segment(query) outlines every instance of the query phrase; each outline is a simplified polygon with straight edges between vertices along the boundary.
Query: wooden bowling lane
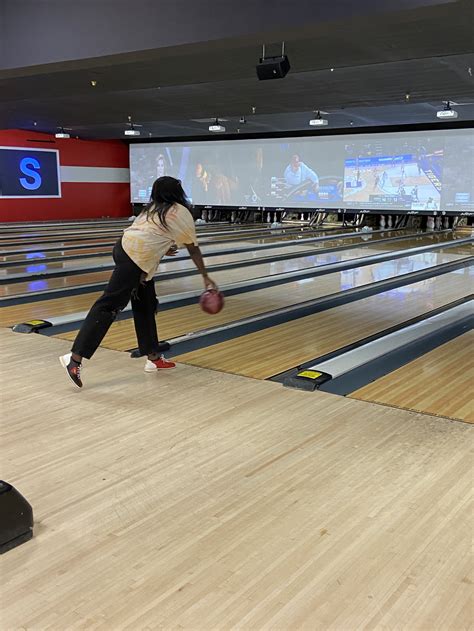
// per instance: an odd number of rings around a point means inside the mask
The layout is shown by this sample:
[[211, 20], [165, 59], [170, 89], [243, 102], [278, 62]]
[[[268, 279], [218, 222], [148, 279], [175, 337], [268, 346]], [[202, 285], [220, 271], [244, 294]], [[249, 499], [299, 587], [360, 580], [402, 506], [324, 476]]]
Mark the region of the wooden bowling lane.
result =
[[[394, 242], [384, 242], [388, 237], [407, 236], [398, 242], [400, 248], [439, 243], [444, 242], [450, 242], [459, 236], [452, 233], [442, 233], [434, 235], [425, 235], [421, 233], [414, 233], [411, 239], [410, 234], [401, 230], [374, 234], [369, 240], [354, 238], [342, 238], [331, 241], [321, 241], [300, 244], [296, 241], [278, 247], [278, 242], [274, 243], [275, 247], [270, 249], [253, 249], [245, 242], [246, 251], [216, 256], [210, 256], [216, 249], [221, 250], [231, 249], [226, 247], [207, 245], [201, 246], [201, 250], [207, 258], [207, 264], [210, 265], [270, 257], [300, 251], [316, 251], [333, 247], [352, 246], [357, 247], [360, 243], [368, 253], [373, 252], [374, 248], [381, 252], [393, 250]], [[109, 246], [87, 250], [86, 254], [95, 253], [94, 257], [84, 256], [84, 250], [76, 250], [71, 256], [67, 251], [50, 253], [45, 257], [41, 256], [37, 258], [30, 258], [25, 265], [25, 254], [0, 259], [11, 264], [0, 269], [0, 277], [27, 272], [33, 265], [38, 264], [47, 267], [42, 267], [43, 271], [60, 269], [61, 261], [53, 261], [49, 262], [49, 258], [60, 258], [57, 254], [63, 254], [63, 267], [65, 271], [79, 267], [90, 267], [91, 272], [98, 266], [112, 263], [112, 248]], [[167, 258], [161, 267], [163, 271], [192, 268], [194, 263], [189, 259], [183, 259], [187, 254], [186, 250], [182, 248], [179, 256], [172, 258]], [[464, 245], [454, 249], [457, 254], [470, 255], [473, 249], [473, 245]]]
[[353, 398], [430, 414], [444, 416], [474, 424], [474, 403], [473, 399], [474, 369], [474, 331], [469, 331], [358, 390], [349, 395]]
[[[10, 264], [0, 268], [0, 275], [24, 273], [34, 265], [38, 264], [47, 267], [42, 267], [42, 271], [47, 271], [52, 263], [51, 269], [57, 269], [61, 261], [53, 260], [50, 264], [49, 259], [61, 259], [64, 263], [64, 269], [86, 266], [90, 267], [92, 272], [99, 264], [112, 264], [112, 253], [113, 245], [107, 243], [106, 245], [89, 249], [67, 250], [59, 250], [47, 252], [38, 252], [0, 257], [1, 262]], [[315, 248], [357, 244], [358, 239], [343, 238], [332, 241], [326, 241], [311, 243], [303, 243], [299, 244], [298, 240], [292, 240], [289, 244], [284, 243], [278, 248], [278, 241], [274, 242], [275, 247], [263, 249], [253, 248], [251, 243], [244, 242], [240, 244], [245, 247], [247, 251], [225, 255], [221, 262], [226, 262], [264, 257], [269, 257], [279, 254], [290, 253], [298, 249], [309, 250]], [[187, 256], [186, 248], [182, 247], [178, 256], [173, 258], [167, 258], [165, 265], [174, 265], [179, 268], [193, 266], [189, 259], [183, 262], [182, 257]], [[202, 244], [201, 249], [203, 254], [208, 256], [216, 250], [231, 249], [214, 244]], [[403, 236], [404, 232], [391, 232], [374, 234], [374, 241], [391, 236]], [[209, 261], [213, 264], [218, 262], [216, 256]], [[235, 243], [231, 248], [236, 248], [239, 244]], [[93, 257], [87, 256], [90, 254], [98, 254]], [[7, 268], [9, 272], [1, 272]]]
[[265, 379], [371, 335], [379, 332], [460, 298], [468, 293], [470, 284], [468, 270], [464, 269], [420, 282], [409, 286], [388, 291], [378, 295], [286, 323], [176, 357], [177, 361], [215, 370], [232, 373], [259, 379]]
[[72, 219], [41, 221], [35, 221], [9, 222], [2, 225], [2, 230], [25, 231], [44, 230], [75, 226], [101, 225], [110, 226], [128, 222], [128, 217], [122, 216], [120, 217], [106, 218]]
[[[122, 229], [115, 232], [96, 232], [94, 236], [81, 233], [76, 236], [63, 236], [25, 239], [20, 241], [15, 239], [8, 239], [0, 240], [0, 252], [4, 255], [11, 253], [16, 254], [20, 252], [32, 252], [40, 251], [47, 252], [56, 250], [69, 249], [80, 246], [88, 246], [93, 247], [99, 244], [108, 244], [112, 246], [122, 233]], [[227, 232], [213, 236], [197, 231], [198, 239], [201, 245], [209, 244], [214, 245], [229, 242], [231, 247], [236, 247], [240, 244], [273, 242], [279, 240], [292, 240], [322, 235], [326, 233], [325, 229], [304, 230], [300, 229], [283, 229], [273, 230], [268, 227], [254, 234], [247, 234], [248, 230], [237, 233]], [[328, 234], [346, 233], [352, 231], [347, 228], [335, 230], [331, 229]]]
[[[16, 237], [9, 234], [0, 236], [0, 248], [15, 247], [20, 248], [24, 246], [40, 247], [56, 243], [73, 244], [78, 244], [79, 240], [85, 242], [94, 242], [95, 238], [117, 239], [123, 232], [123, 227], [119, 228], [101, 228], [86, 230], [59, 231], [41, 235], [28, 234]], [[275, 234], [285, 235], [299, 234], [310, 235], [314, 233], [346, 231], [348, 229], [318, 228], [283, 226], [276, 231], [268, 226], [251, 230], [246, 229], [240, 230], [218, 230], [211, 233], [207, 231], [202, 231], [197, 226], [197, 232], [200, 240], [204, 242], [218, 242], [222, 240], [242, 239], [247, 240]]]
[[[266, 263], [247, 268], [243, 267], [213, 273], [212, 276], [219, 286], [244, 280], [266, 277], [270, 278], [275, 275], [287, 272], [317, 267], [325, 264], [351, 260], [378, 253], [377, 249], [369, 251], [359, 248], [355, 248], [330, 254], [314, 255], [301, 258]], [[452, 253], [448, 250], [444, 253], [426, 253], [342, 272], [340, 278], [340, 284], [346, 284], [372, 282], [392, 275], [410, 272], [444, 262], [463, 257]], [[157, 282], [157, 290], [160, 295], [176, 294], [184, 291], [199, 290], [202, 286], [202, 278], [198, 275], [193, 275]], [[308, 287], [312, 280], [317, 287], [321, 285], [321, 276], [317, 279], [304, 279], [296, 282]], [[287, 291], [280, 286], [280, 292]]]
[[3, 256], [8, 256], [12, 253], [15, 254], [23, 252], [28, 253], [59, 251], [65, 250], [65, 248], [69, 251], [77, 247], [81, 247], [81, 249], [110, 246], [111, 248], [118, 238], [102, 237], [104, 238], [90, 239], [78, 239], [73, 241], [61, 242], [47, 242], [39, 244], [34, 244], [29, 242], [19, 246], [15, 245], [4, 245], [4, 243], [0, 243], [0, 251]]
[[[212, 277], [219, 285], [223, 285], [251, 278], [258, 278], [305, 268], [312, 268], [316, 265], [362, 257], [368, 254], [365, 248], [353, 248], [339, 252], [314, 255], [274, 262], [269, 261], [261, 264], [248, 267], [243, 265], [232, 269], [212, 273]], [[3, 307], [0, 311], [0, 325], [4, 326], [11, 322], [11, 317], [17, 317], [21, 313], [23, 318], [30, 319], [36, 317], [49, 319], [45, 316], [38, 316], [41, 311], [48, 314], [48, 317], [84, 310], [102, 293], [97, 291], [68, 298], [51, 299], [23, 305]], [[26, 293], [34, 294], [47, 288], [52, 289], [73, 288], [87, 283], [106, 282], [110, 277], [111, 272], [110, 270], [72, 276], [66, 276], [30, 282], [13, 283], [0, 286], [0, 295], [4, 297]], [[199, 288], [203, 285], [199, 274], [185, 275], [169, 280], [157, 281], [156, 285], [157, 295], [162, 296]], [[376, 254], [376, 250], [371, 250], [369, 254]], [[221, 257], [215, 257], [212, 261], [216, 259], [222, 261]], [[77, 305], [74, 309], [70, 311], [72, 305]], [[163, 272], [167, 269], [164, 263]]]
[[[11, 326], [17, 323], [37, 318], [47, 320], [51, 318], [87, 310], [94, 301], [101, 295], [101, 291], [84, 294], [67, 296], [59, 298], [51, 298], [40, 301], [3, 307], [0, 311], [0, 326]], [[366, 277], [370, 279], [370, 266], [357, 271], [348, 271], [344, 272], [346, 280], [353, 276]], [[328, 253], [324, 257], [323, 261], [332, 262], [338, 260]], [[158, 295], [166, 295], [159, 281], [156, 286]], [[308, 289], [309, 278], [296, 285], [299, 287]], [[321, 288], [325, 286], [324, 278], [314, 279]], [[228, 282], [227, 272], [221, 272], [222, 277], [224, 283]], [[282, 293], [278, 286], [272, 289], [278, 295]], [[175, 284], [173, 288], [175, 292], [180, 290], [182, 286]], [[336, 282], [334, 291], [338, 291], [341, 287]], [[422, 255], [430, 260], [430, 253]], [[250, 296], [259, 295], [258, 292], [251, 292]], [[450, 260], [438, 257], [434, 260]], [[299, 299], [304, 301], [306, 293]], [[239, 297], [232, 297], [233, 301]], [[363, 250], [362, 256], [367, 251]], [[245, 267], [243, 270], [245, 279]], [[266, 292], [271, 291], [267, 288]]]
[[[106, 282], [111, 274], [110, 270], [97, 270], [96, 264], [90, 264], [91, 269], [83, 274], [53, 278], [43, 278], [39, 277], [33, 281], [14, 283], [0, 286], [0, 297], [4, 297], [26, 293], [33, 293], [47, 289], [53, 289], [69, 287], [75, 287], [92, 283]], [[169, 258], [161, 267], [162, 272], [180, 267], [184, 269], [194, 266], [186, 260], [181, 262], [177, 256], [176, 259]], [[287, 265], [287, 269], [296, 269], [312, 263], [297, 258], [296, 267], [289, 261], [280, 262]], [[44, 264], [41, 259], [30, 262], [26, 269], [36, 268], [39, 274]], [[224, 257], [213, 257], [207, 260], [208, 266], [226, 262]], [[354, 240], [337, 240], [327, 243], [326, 247], [331, 244], [335, 246], [354, 243]], [[227, 247], [227, 243], [218, 248], [223, 250], [230, 249], [239, 245], [249, 246], [248, 242], [240, 242]], [[238, 253], [236, 261], [252, 257], [251, 251]], [[205, 257], [207, 252], [216, 249], [216, 245], [202, 245], [202, 251]], [[8, 274], [15, 273], [9, 268], [8, 272], [4, 267], [0, 272], [1, 277], [8, 278]], [[274, 252], [273, 247], [271, 251], [264, 250], [264, 256], [271, 257]], [[268, 263], [268, 272], [263, 270], [263, 274], [272, 273], [272, 264]], [[292, 247], [303, 248], [304, 244], [300, 246], [295, 242]], [[255, 267], [250, 274], [255, 277]], [[48, 269], [47, 263], [44, 272]], [[278, 269], [282, 271], [281, 264]], [[55, 265], [53, 269], [58, 269]]]
[[[107, 256], [111, 259], [112, 250], [115, 240], [108, 242], [104, 242], [100, 245], [83, 247], [76, 249], [61, 249], [41, 250], [30, 252], [0, 256], [0, 261], [12, 265], [39, 260], [47, 263], [50, 258], [60, 258], [66, 260], [77, 258], [91, 259], [88, 264], [92, 265], [95, 264], [96, 258], [86, 256], [90, 254], [94, 254]], [[295, 247], [313, 248], [330, 247], [331, 243], [337, 245], [352, 244], [356, 244], [358, 239], [351, 238], [338, 239], [332, 242], [320, 242], [297, 244], [300, 239], [296, 238], [282, 247], [286, 247], [288, 252]], [[369, 240], [371, 242], [394, 236], [410, 235], [410, 231], [387, 231], [382, 233], [376, 233], [371, 236]], [[231, 247], [235, 248], [242, 244], [249, 249], [245, 256], [267, 256], [270, 254], [268, 249], [259, 251], [258, 248], [252, 249], [252, 243], [245, 242], [240, 244], [234, 242]], [[208, 254], [216, 249], [226, 249], [222, 245], [210, 244], [201, 244], [202, 253]], [[446, 238], [446, 234], [444, 233], [437, 236], [437, 238]], [[361, 234], [360, 240], [367, 242], [367, 239], [363, 239]], [[278, 240], [273, 244], [278, 248]], [[243, 252], [236, 255], [239, 256], [244, 256]], [[272, 248], [271, 252], [277, 251]], [[421, 237], [423, 233], [418, 233]]]
[[[374, 246], [359, 248], [355, 247], [344, 251], [324, 254], [318, 257], [317, 253], [304, 257], [272, 262], [271, 260], [246, 268], [244, 264], [241, 267], [212, 273], [217, 283], [222, 285], [250, 278], [256, 278], [319, 265], [329, 262], [335, 262], [349, 258], [357, 258], [378, 253], [376, 241]], [[30, 281], [22, 282], [16, 282], [0, 285], [0, 297], [4, 298], [26, 294], [33, 294], [46, 290], [72, 288], [95, 283], [105, 283], [110, 278], [110, 270], [92, 271], [81, 274], [51, 278], [36, 278]], [[193, 289], [200, 281], [198, 275], [191, 275], [169, 280], [158, 281], [157, 292], [162, 295]], [[416, 237], [408, 240], [391, 242], [392, 250], [403, 248], [407, 249], [415, 245], [422, 245], [435, 242], [429, 237]], [[176, 264], [171, 259], [169, 263], [163, 263], [162, 271], [168, 271], [176, 268]], [[217, 264], [226, 260], [222, 257], [213, 257], [207, 261], [208, 265]], [[182, 261], [183, 270], [193, 266], [186, 261]], [[1, 277], [8, 278], [5, 270], [0, 270]]]
[[[312, 236], [316, 236], [323, 233], [332, 234], [336, 234], [350, 231], [346, 228], [332, 228], [316, 227], [312, 228], [307, 226], [303, 227], [293, 226], [284, 226], [274, 229], [269, 226], [258, 231], [245, 231], [236, 233], [229, 232], [225, 235], [218, 233], [214, 235], [198, 235], [201, 242], [211, 243], [220, 241], [223, 237], [227, 240], [231, 241], [241, 239], [245, 236], [245, 240], [250, 239], [258, 241], [261, 238], [271, 238], [279, 236], [291, 238], [294, 235], [301, 235], [302, 238], [308, 238]], [[250, 234], [245, 233], [250, 232]]]
[[[183, 307], [159, 312], [157, 318], [158, 328], [161, 339], [169, 339], [208, 328], [284, 307], [385, 279], [423, 267], [427, 267], [451, 260], [443, 255], [438, 255], [428, 263], [423, 264], [418, 255], [411, 261], [401, 260], [366, 267], [350, 273], [340, 272], [321, 277], [288, 283], [251, 292], [227, 297], [224, 310], [218, 314], [211, 316], [202, 312], [197, 303]], [[136, 346], [136, 342], [133, 319], [126, 319], [113, 324], [102, 345], [117, 350], [126, 350]], [[398, 299], [418, 290], [418, 286], [412, 285], [398, 290]], [[65, 339], [74, 340], [76, 332], [72, 331], [58, 336]], [[455, 281], [459, 284], [466, 284], [465, 277], [461, 275], [462, 281]], [[265, 354], [264, 347], [261, 352]]]
[[0, 248], [4, 249], [8, 247], [15, 247], [20, 248], [25, 246], [39, 248], [43, 245], [57, 244], [61, 243], [68, 244], [77, 244], [81, 242], [93, 242], [98, 239], [110, 239], [117, 238], [124, 231], [119, 229], [115, 230], [105, 229], [102, 230], [98, 229], [93, 231], [89, 234], [85, 231], [77, 231], [69, 233], [64, 232], [43, 236], [33, 236], [27, 235], [19, 238], [8, 236], [4, 237], [0, 237]]
[[[100, 265], [112, 265], [112, 249], [107, 247], [105, 256], [90, 258], [67, 258], [61, 261], [49, 261], [44, 258], [30, 258], [26, 264], [9, 266], [0, 268], [0, 279], [7, 281], [11, 275], [20, 274], [35, 274], [40, 275], [49, 271], [63, 270], [66, 276], [69, 270], [74, 270], [78, 268], [89, 268], [84, 270], [84, 274], [99, 272]], [[215, 265], [241, 261], [250, 261], [258, 259], [270, 259], [275, 256], [303, 251], [308, 252], [308, 256], [317, 253], [317, 249], [343, 246], [358, 245], [356, 240], [347, 238], [333, 241], [302, 244], [294, 243], [270, 249], [256, 250], [248, 249], [247, 251], [208, 257], [207, 265]], [[175, 257], [166, 257], [159, 270], [163, 272], [181, 269], [194, 269], [193, 261], [188, 257], [186, 249], [182, 248], [179, 255]], [[215, 250], [215, 246], [202, 246], [203, 255], [208, 255]], [[401, 247], [406, 243], [414, 243], [417, 239], [399, 242]], [[374, 246], [370, 242], [364, 249], [370, 252]], [[380, 239], [380, 235], [373, 235], [378, 237], [373, 243], [377, 243]], [[420, 245], [423, 237], [419, 236], [418, 241]], [[400, 233], [390, 233], [390, 236], [396, 236]]]
[[[92, 292], [87, 294], [66, 296], [59, 298], [51, 298], [40, 301], [22, 304], [3, 307], [0, 311], [0, 326], [11, 326], [19, 322], [34, 319], [47, 319], [57, 316], [61, 316], [82, 311], [87, 310], [90, 306], [101, 294], [101, 292]], [[157, 294], [163, 295], [161, 283], [157, 282]], [[328, 253], [325, 258], [326, 262], [333, 261], [332, 256]], [[227, 283], [224, 271], [222, 276]], [[62, 279], [55, 279], [60, 283]], [[365, 247], [362, 251], [366, 252]], [[371, 253], [375, 253], [372, 249]]]

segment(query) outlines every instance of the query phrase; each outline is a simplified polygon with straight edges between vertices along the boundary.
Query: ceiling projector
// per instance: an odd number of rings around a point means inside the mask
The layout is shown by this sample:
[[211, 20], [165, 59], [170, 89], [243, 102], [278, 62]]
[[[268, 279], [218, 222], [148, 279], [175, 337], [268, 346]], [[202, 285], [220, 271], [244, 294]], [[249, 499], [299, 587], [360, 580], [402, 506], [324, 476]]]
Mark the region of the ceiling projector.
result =
[[140, 132], [139, 130], [131, 129], [127, 129], [124, 131], [124, 135], [127, 136], [140, 136]]
[[60, 139], [68, 139], [70, 138], [70, 134], [63, 132], [57, 132], [59, 133], [55, 133], [55, 138]]
[[441, 119], [454, 119], [458, 118], [458, 112], [452, 109], [445, 109], [437, 112], [437, 117]]
[[216, 122], [210, 125], [209, 127], [209, 131], [212, 132], [224, 132], [227, 130], [226, 129], [223, 125], [219, 124], [216, 120]]
[[326, 126], [328, 125], [328, 121], [327, 119], [319, 118], [314, 118], [309, 121], [309, 124], [312, 126]]

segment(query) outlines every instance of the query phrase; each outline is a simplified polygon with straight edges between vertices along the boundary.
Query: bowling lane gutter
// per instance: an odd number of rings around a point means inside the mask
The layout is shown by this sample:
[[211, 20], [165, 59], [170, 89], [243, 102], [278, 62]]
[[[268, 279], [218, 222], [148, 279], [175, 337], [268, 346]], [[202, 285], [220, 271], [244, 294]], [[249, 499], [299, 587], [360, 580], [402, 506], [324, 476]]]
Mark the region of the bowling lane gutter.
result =
[[[86, 294], [104, 289], [107, 283], [102, 282], [96, 282], [73, 286], [65, 288], [47, 289], [40, 291], [12, 295], [0, 298], [0, 306], [9, 306], [35, 302], [68, 296], [67, 297]], [[314, 251], [315, 254], [324, 253], [330, 253], [334, 251], [339, 251], [355, 247], [368, 246], [373, 243], [378, 244], [393, 240], [422, 237], [427, 234], [440, 234], [439, 233], [417, 233], [384, 239], [373, 242], [368, 241], [363, 244], [358, 243], [354, 244], [341, 245], [336, 248], [322, 248]], [[174, 274], [177, 272], [165, 272], [154, 277], [155, 282], [163, 281], [171, 277], [166, 274]], [[319, 241], [327, 241], [336, 239], [339, 237], [320, 237], [313, 239], [309, 239], [310, 242]], [[341, 237], [351, 239], [355, 236], [363, 237], [364, 233], [355, 235], [343, 236]], [[220, 254], [226, 254], [235, 253], [223, 249]], [[266, 262], [276, 260], [276, 257], [268, 257]], [[182, 275], [187, 275], [188, 270], [181, 270]], [[241, 261], [235, 263], [237, 268], [241, 266]], [[294, 253], [290, 253], [289, 259], [294, 258]], [[453, 242], [458, 244], [462, 241], [457, 239]], [[280, 247], [286, 247], [285, 244], [280, 242]], [[207, 268], [215, 271], [216, 266]], [[262, 263], [262, 257], [257, 262]], [[247, 248], [243, 251], [247, 251], [251, 248]], [[203, 254], [207, 259], [207, 253]]]
[[[473, 328], [472, 305], [474, 294], [469, 295], [451, 302], [339, 348], [270, 377], [269, 380], [281, 383], [286, 386], [309, 391], [321, 390], [345, 396], [384, 375], [389, 373]], [[321, 374], [310, 379], [298, 374], [304, 371], [313, 371]]]
[[[301, 250], [296, 252], [258, 258], [247, 259], [207, 266], [210, 272], [227, 270], [243, 266], [253, 266], [262, 263], [286, 260], [296, 258], [302, 258], [306, 256], [339, 251], [352, 248], [354, 244], [319, 249]], [[62, 277], [80, 275], [86, 273], [106, 271], [115, 268], [113, 263], [107, 263], [102, 265], [77, 267], [69, 270], [55, 270], [32, 273], [11, 274], [0, 278], [0, 285], [9, 285], [14, 283], [49, 278]], [[160, 281], [199, 274], [199, 271], [194, 267], [161, 272], [156, 278]], [[434, 232], [408, 234], [375, 241], [365, 241], [356, 247], [369, 247], [370, 245], [414, 238], [440, 234], [440, 232]], [[189, 255], [172, 258], [168, 258], [163, 261], [167, 264], [171, 264], [190, 259]], [[28, 262], [30, 266], [45, 264], [45, 259], [39, 259]], [[361, 233], [361, 239], [365, 236], [373, 233]], [[300, 244], [301, 240], [294, 244]], [[208, 255], [204, 253], [205, 258]]]
[[[277, 323], [284, 322], [286, 317], [291, 320], [311, 314], [320, 305], [330, 305], [323, 308], [329, 308], [391, 289], [469, 266], [474, 262], [474, 257], [467, 257], [382, 281], [339, 292], [272, 311], [259, 314], [234, 322], [227, 323], [213, 329], [207, 329], [183, 336], [180, 341], [190, 341], [190, 335], [200, 338], [215, 331], [218, 333], [230, 330], [236, 327], [256, 326], [255, 331], [273, 325], [273, 319]], [[438, 244], [383, 254], [379, 254], [337, 263], [325, 264], [309, 270], [279, 274], [273, 279], [266, 278], [228, 284], [221, 289], [228, 296], [254, 291], [305, 278], [321, 276], [345, 270], [357, 268], [440, 249], [447, 246]], [[54, 335], [77, 329], [87, 314], [87, 311], [51, 318], [47, 321], [52, 325], [39, 331], [46, 335]], [[160, 299], [160, 311], [172, 309], [195, 303], [202, 291], [198, 290], [169, 295]], [[119, 314], [119, 320], [133, 317], [130, 304]], [[474, 238], [470, 238], [465, 241], [473, 242]], [[398, 285], [398, 278], [403, 280]], [[301, 313], [304, 315], [291, 315]]]

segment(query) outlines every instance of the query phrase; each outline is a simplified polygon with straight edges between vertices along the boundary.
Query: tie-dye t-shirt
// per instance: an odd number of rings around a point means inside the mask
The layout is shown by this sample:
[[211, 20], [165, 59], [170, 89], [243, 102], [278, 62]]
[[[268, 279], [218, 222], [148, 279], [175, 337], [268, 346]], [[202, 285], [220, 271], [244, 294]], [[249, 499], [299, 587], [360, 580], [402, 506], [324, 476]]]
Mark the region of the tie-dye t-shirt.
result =
[[166, 214], [167, 228], [159, 223], [158, 215], [148, 220], [145, 212], [141, 213], [129, 228], [125, 229], [122, 239], [122, 246], [129, 257], [147, 274], [146, 280], [151, 280], [154, 276], [161, 260], [170, 247], [175, 244], [179, 247], [186, 244], [198, 244], [194, 221], [192, 216], [188, 209], [176, 203]]

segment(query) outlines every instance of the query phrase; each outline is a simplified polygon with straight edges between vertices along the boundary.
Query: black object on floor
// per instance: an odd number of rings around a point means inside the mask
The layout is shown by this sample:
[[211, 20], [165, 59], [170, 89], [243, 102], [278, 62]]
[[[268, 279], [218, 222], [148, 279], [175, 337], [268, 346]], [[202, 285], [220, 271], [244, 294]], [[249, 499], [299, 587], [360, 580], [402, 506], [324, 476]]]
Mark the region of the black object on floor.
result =
[[20, 493], [11, 485], [4, 481], [0, 480], [0, 555], [15, 547], [31, 539], [33, 535], [33, 514], [32, 507]]

